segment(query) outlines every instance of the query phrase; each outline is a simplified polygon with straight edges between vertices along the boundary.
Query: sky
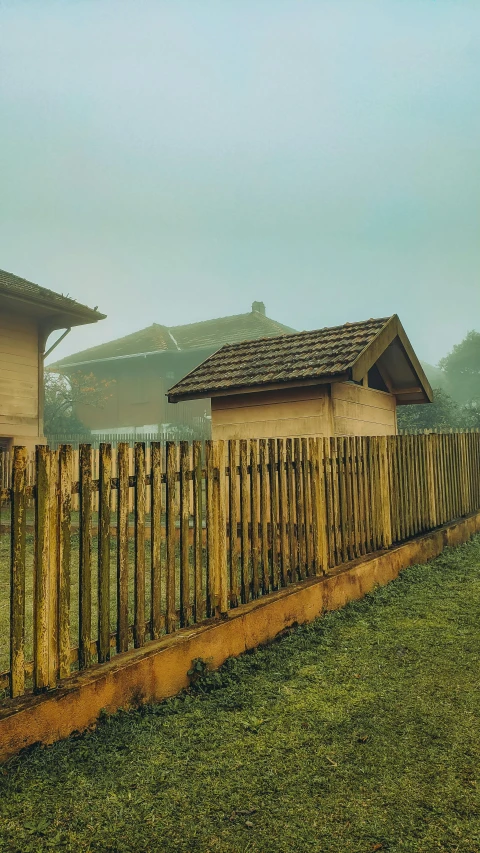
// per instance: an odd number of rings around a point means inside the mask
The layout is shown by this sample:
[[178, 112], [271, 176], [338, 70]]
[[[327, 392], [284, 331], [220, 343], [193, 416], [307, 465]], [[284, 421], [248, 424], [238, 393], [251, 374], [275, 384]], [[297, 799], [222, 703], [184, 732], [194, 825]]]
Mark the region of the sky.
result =
[[101, 324], [74, 329], [55, 352], [55, 359], [156, 323], [175, 325], [249, 311], [253, 300], [264, 300], [268, 315], [299, 330], [398, 314], [419, 357], [434, 364], [472, 328], [480, 329], [480, 2], [473, 0], [128, 0], [0, 0], [0, 267], [107, 313]]

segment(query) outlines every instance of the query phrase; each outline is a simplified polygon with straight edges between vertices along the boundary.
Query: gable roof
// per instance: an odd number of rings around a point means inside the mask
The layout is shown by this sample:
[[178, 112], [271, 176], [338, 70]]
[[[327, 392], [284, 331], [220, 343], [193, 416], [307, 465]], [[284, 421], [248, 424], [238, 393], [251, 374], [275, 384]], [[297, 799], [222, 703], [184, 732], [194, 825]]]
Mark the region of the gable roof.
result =
[[[428, 402], [431, 398], [431, 389], [397, 316], [374, 319], [311, 331], [290, 334], [224, 346], [172, 387], [168, 393], [169, 402], [233, 393], [333, 380], [340, 381], [350, 379], [360, 381], [367, 372], [396, 341], [400, 341], [403, 372], [397, 371], [400, 383], [410, 385], [421, 398], [415, 402]], [[400, 389], [394, 387], [392, 393]]]
[[156, 324], [126, 336], [66, 357], [50, 368], [68, 367], [87, 362], [99, 361], [104, 359], [142, 355], [148, 353], [220, 347], [224, 344], [243, 340], [275, 335], [293, 330], [255, 310], [245, 314], [235, 315], [189, 324], [170, 327]]
[[52, 329], [92, 323], [105, 318], [105, 315], [78, 302], [71, 298], [55, 292], [6, 271], [0, 269], [0, 298], [5, 305], [13, 304], [17, 309], [19, 305], [28, 306], [37, 316], [48, 319], [48, 324]]

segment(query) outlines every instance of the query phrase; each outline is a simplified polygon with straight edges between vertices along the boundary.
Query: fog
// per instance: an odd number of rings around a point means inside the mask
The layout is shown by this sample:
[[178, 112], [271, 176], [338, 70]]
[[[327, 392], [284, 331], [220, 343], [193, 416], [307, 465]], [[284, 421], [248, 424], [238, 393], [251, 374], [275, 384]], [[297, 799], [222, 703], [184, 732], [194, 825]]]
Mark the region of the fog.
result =
[[300, 330], [398, 313], [420, 358], [434, 363], [480, 321], [480, 212], [480, 5], [477, 0], [429, 2], [425, 0], [311, 0], [233, 0], [216, 2], [79, 0], [68, 2], [0, 2], [0, 267], [68, 295], [109, 315], [104, 322], [72, 331], [55, 353], [55, 359], [157, 322], [172, 325], [249, 311], [252, 300], [264, 300], [268, 315]]

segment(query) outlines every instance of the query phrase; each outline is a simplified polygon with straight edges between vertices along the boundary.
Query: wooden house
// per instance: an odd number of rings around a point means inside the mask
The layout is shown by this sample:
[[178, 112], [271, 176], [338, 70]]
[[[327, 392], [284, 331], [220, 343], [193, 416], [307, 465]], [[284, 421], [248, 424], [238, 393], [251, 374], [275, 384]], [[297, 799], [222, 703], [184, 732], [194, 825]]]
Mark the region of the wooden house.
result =
[[15, 275], [0, 270], [0, 449], [8, 449], [15, 444], [27, 446], [31, 450], [37, 443], [44, 443], [43, 430], [43, 362], [46, 342], [52, 331], [95, 322], [105, 317], [101, 314], [64, 296], [37, 285]]
[[117, 432], [135, 434], [163, 432], [175, 434], [175, 429], [191, 431], [200, 435], [210, 435], [210, 405], [208, 400], [200, 399], [175, 406], [168, 403], [166, 393], [169, 387], [225, 344], [280, 334], [294, 330], [268, 317], [263, 302], [253, 302], [251, 312], [188, 324], [169, 327], [155, 323], [147, 328], [124, 337], [64, 358], [49, 368], [69, 376], [75, 373], [93, 374], [97, 379], [112, 382], [109, 392], [109, 398], [101, 408], [78, 405], [75, 410], [79, 419], [93, 432], [111, 434]]
[[213, 439], [230, 439], [302, 436], [367, 435], [396, 434], [396, 409], [398, 405], [431, 402], [433, 397], [431, 388], [398, 318], [395, 314], [391, 318], [377, 319], [225, 346], [168, 390], [168, 399], [172, 403], [209, 397], [211, 401]]

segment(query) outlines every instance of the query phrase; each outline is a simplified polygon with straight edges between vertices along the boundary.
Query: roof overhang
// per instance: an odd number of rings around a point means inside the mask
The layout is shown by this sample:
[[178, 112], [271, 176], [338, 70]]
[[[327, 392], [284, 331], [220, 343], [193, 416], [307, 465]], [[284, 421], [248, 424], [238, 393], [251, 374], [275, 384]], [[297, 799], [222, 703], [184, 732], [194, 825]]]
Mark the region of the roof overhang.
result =
[[173, 394], [167, 393], [168, 402], [173, 403], [196, 399], [211, 398], [268, 392], [278, 390], [323, 385], [338, 382], [346, 381], [351, 378], [349, 372], [344, 373], [307, 379], [301, 379], [275, 383], [233, 387], [225, 390], [217, 390], [213, 389], [196, 393], [192, 392], [183, 394]]
[[56, 304], [46, 298], [23, 296], [0, 289], [0, 310], [9, 311], [21, 314], [37, 321], [47, 335], [55, 330], [94, 323], [107, 316], [95, 310], [71, 301], [71, 305], [68, 304], [69, 300], [65, 299], [65, 304]]
[[361, 381], [372, 367], [377, 366], [388, 389], [395, 397], [398, 405], [429, 403], [433, 401], [433, 392], [426, 376], [397, 315], [393, 315], [377, 335], [359, 355], [351, 368], [351, 378], [355, 381]]

